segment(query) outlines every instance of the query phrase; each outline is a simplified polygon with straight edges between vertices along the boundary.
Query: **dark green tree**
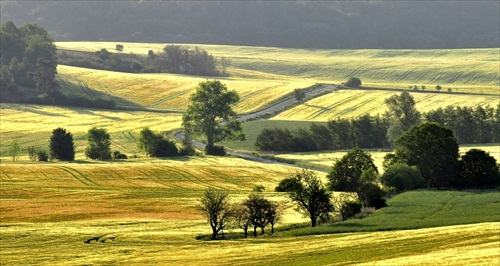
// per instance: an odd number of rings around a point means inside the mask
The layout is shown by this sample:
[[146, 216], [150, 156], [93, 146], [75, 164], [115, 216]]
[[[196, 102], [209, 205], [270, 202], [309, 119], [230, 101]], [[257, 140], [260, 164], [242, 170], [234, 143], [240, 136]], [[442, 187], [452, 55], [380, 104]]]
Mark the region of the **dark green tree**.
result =
[[242, 130], [241, 122], [237, 120], [237, 116], [231, 107], [239, 101], [239, 95], [234, 91], [228, 91], [226, 86], [217, 80], [212, 81], [207, 81], [199, 83], [194, 94], [190, 96], [191, 103], [188, 107], [186, 113], [183, 117], [183, 126], [187, 132], [193, 132], [198, 134], [202, 134], [206, 137], [207, 143], [205, 151], [210, 151], [215, 145], [215, 143], [225, 140], [245, 140], [245, 135]]
[[461, 173], [461, 177], [457, 185], [461, 187], [473, 188], [496, 187], [500, 185], [500, 171], [496, 159], [483, 150], [477, 149], [471, 149], [461, 156], [460, 165]]
[[216, 240], [219, 233], [225, 229], [228, 224], [229, 219], [234, 215], [234, 209], [230, 202], [230, 198], [228, 193], [226, 191], [213, 189], [214, 188], [207, 188], [202, 195], [199, 200], [198, 210], [207, 218], [210, 224], [212, 231], [212, 240]]
[[329, 180], [329, 186], [331, 190], [338, 191], [357, 192], [362, 183], [361, 178], [363, 171], [371, 169], [378, 173], [377, 167], [376, 167], [370, 154], [358, 148], [354, 148], [341, 158], [340, 160], [336, 161], [327, 177]]
[[384, 173], [381, 177], [382, 184], [385, 186], [394, 187], [397, 192], [402, 192], [420, 187], [423, 184], [424, 180], [416, 166], [409, 166], [405, 164], [399, 163], [395, 163], [388, 166]]
[[325, 219], [329, 217], [330, 213], [334, 211], [334, 206], [330, 198], [330, 194], [320, 180], [313, 171], [304, 169], [300, 172], [296, 172], [292, 177], [296, 180], [297, 187], [294, 191], [287, 192], [290, 199], [297, 204], [297, 210], [311, 220], [312, 227], [315, 227], [319, 218], [323, 218]]
[[157, 139], [156, 133], [148, 128], [144, 128], [140, 131], [137, 144], [139, 149], [140, 150], [145, 152], [147, 156], [153, 156], [158, 138]]
[[410, 166], [416, 166], [421, 173], [424, 180], [424, 186], [437, 188], [442, 187], [450, 187], [458, 176], [458, 166], [459, 148], [456, 140], [451, 130], [436, 123], [425, 123], [420, 125], [412, 127], [395, 141], [395, 155], [398, 161], [403, 162]]
[[359, 88], [362, 84], [361, 80], [359, 78], [355, 77], [350, 77], [347, 82], [346, 81], [344, 85], [348, 87], [355, 88]]
[[61, 161], [73, 161], [75, 157], [75, 148], [73, 140], [73, 136], [70, 132], [63, 128], [60, 127], [53, 130], [49, 141], [50, 159], [57, 159]]
[[395, 139], [412, 126], [420, 124], [420, 118], [421, 114], [415, 107], [415, 101], [409, 92], [404, 91], [399, 95], [394, 95], [386, 99], [385, 102], [389, 109], [389, 116], [391, 120], [388, 130], [388, 138], [390, 143], [393, 143]]
[[111, 159], [111, 151], [110, 147], [111, 145], [110, 136], [106, 129], [102, 128], [96, 128], [94, 127], [88, 131], [87, 136], [88, 145], [85, 151], [85, 153], [88, 158], [100, 160], [106, 160]]
[[306, 95], [305, 91], [302, 89], [294, 89], [294, 96], [297, 101], [297, 102], [302, 103], [304, 102]]

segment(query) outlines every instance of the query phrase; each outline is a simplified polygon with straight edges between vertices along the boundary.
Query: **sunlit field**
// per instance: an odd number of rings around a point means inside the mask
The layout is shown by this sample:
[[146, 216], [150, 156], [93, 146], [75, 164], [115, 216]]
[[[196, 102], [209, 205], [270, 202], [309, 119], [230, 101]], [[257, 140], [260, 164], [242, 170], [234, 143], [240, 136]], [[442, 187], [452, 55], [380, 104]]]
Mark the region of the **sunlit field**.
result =
[[[388, 109], [384, 100], [394, 95], [399, 95], [400, 92], [377, 90], [341, 90], [310, 100], [305, 103], [283, 112], [272, 118], [272, 120], [314, 121], [321, 121], [325, 122], [331, 119], [342, 118], [357, 117], [364, 114], [377, 115], [383, 115]], [[463, 95], [459, 94], [410, 92], [416, 103], [416, 108], [421, 112], [426, 112], [448, 106], [467, 106], [473, 108], [477, 106], [496, 108], [500, 101], [499, 95]]]
[[234, 108], [239, 113], [247, 113], [256, 111], [272, 103], [280, 100], [295, 89], [309, 87], [315, 82], [291, 77], [272, 79], [261, 78], [257, 80], [251, 79], [231, 78], [199, 77], [171, 74], [133, 74], [82, 68], [60, 65], [58, 68], [59, 78], [75, 85], [84, 84], [81, 89], [89, 92], [92, 97], [92, 90], [115, 97], [118, 106], [129, 107], [144, 107], [152, 109], [157, 109], [177, 111], [185, 111], [189, 103], [189, 98], [199, 83], [206, 80], [219, 79], [230, 90], [236, 91], [240, 97], [240, 101]]
[[[449, 87], [454, 91], [498, 94], [499, 79], [498, 66], [498, 57], [500, 53], [500, 49], [496, 48], [492, 49], [406, 50], [323, 50], [289, 49], [266, 47], [233, 46], [219, 45], [188, 45], [201, 47], [217, 57], [224, 56], [232, 60], [232, 65], [229, 70], [235, 77], [246, 77], [255, 79], [284, 76], [315, 80], [319, 82], [336, 83], [343, 82], [352, 76], [359, 77], [366, 86], [394, 88], [407, 88], [411, 85], [425, 85], [428, 90], [433, 90], [436, 85], [441, 85], [445, 91]], [[57, 42], [57, 47], [61, 49], [94, 52], [103, 48], [113, 52], [117, 43], [111, 42]], [[121, 43], [124, 47], [123, 53], [130, 53], [146, 55], [149, 49], [158, 52], [167, 44], [129, 43]]]
[[111, 136], [112, 150], [118, 150], [129, 155], [139, 153], [136, 138], [141, 130], [146, 127], [156, 131], [168, 131], [180, 128], [182, 121], [182, 115], [175, 113], [165, 113], [125, 111], [96, 110], [71, 107], [64, 107], [31, 105], [9, 104], [1, 103], [0, 107], [1, 137], [0, 143], [1, 160], [11, 160], [8, 153], [9, 145], [16, 140], [22, 148], [20, 160], [28, 160], [28, 155], [26, 149], [30, 146], [47, 149], [52, 131], [60, 126], [72, 133], [76, 147], [76, 159], [85, 159], [84, 150], [87, 145], [86, 134], [91, 127], [106, 128]]

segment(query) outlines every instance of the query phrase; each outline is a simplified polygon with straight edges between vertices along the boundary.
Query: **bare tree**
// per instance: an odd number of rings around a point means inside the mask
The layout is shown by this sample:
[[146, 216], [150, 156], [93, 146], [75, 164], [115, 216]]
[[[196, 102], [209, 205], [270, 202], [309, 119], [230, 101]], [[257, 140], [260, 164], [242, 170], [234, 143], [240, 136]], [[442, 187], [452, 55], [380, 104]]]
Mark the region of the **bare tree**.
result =
[[248, 229], [251, 223], [249, 210], [245, 205], [241, 204], [235, 206], [234, 211], [234, 221], [237, 227], [243, 230], [244, 232], [244, 237], [247, 238], [248, 236]]
[[230, 199], [229, 195], [227, 191], [212, 189], [214, 188], [207, 188], [204, 193], [199, 200], [198, 208], [202, 213], [208, 220], [212, 229], [212, 240], [216, 240], [219, 232], [223, 231], [227, 224], [229, 219], [233, 214], [233, 208], [230, 203]]

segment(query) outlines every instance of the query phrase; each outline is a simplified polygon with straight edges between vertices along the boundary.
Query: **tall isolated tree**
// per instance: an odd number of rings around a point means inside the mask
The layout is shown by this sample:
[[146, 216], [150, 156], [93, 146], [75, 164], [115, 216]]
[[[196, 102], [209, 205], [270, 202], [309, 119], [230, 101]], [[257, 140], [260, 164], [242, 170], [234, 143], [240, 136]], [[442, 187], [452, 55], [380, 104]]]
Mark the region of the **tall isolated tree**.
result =
[[297, 210], [301, 213], [310, 218], [312, 227], [315, 227], [319, 218], [327, 218], [330, 213], [334, 211], [334, 206], [330, 198], [330, 194], [320, 180], [313, 171], [304, 169], [300, 172], [297, 172], [291, 177], [295, 179], [296, 185], [295, 189], [287, 192], [290, 199], [297, 204]]
[[306, 95], [305, 91], [302, 89], [294, 89], [294, 96], [297, 101], [297, 102], [302, 103], [304, 102]]
[[403, 162], [410, 166], [416, 166], [424, 179], [424, 186], [437, 188], [453, 186], [458, 176], [458, 169], [459, 147], [455, 138], [451, 130], [436, 123], [425, 123], [420, 125], [412, 127], [402, 135], [395, 141], [395, 156], [396, 161]]
[[233, 216], [234, 211], [233, 207], [230, 202], [230, 198], [228, 192], [222, 190], [218, 190], [211, 188], [207, 188], [199, 200], [198, 210], [200, 210], [203, 216], [207, 218], [210, 224], [212, 231], [212, 240], [216, 240], [219, 233], [224, 230], [228, 224], [228, 220]]
[[87, 136], [88, 146], [85, 152], [86, 156], [92, 159], [103, 160], [111, 159], [111, 153], [110, 144], [111, 146], [110, 136], [106, 129], [102, 128], [96, 128], [94, 127], [88, 131]]
[[245, 135], [242, 130], [241, 122], [237, 120], [237, 116], [231, 107], [239, 101], [239, 95], [234, 91], [228, 91], [227, 87], [218, 80], [199, 82], [194, 94], [190, 97], [191, 103], [188, 107], [186, 113], [183, 117], [183, 126], [186, 131], [205, 135], [207, 142], [205, 150], [206, 154], [212, 154], [211, 152], [217, 142], [224, 140], [245, 140]]
[[395, 139], [412, 126], [419, 124], [421, 115], [419, 111], [415, 107], [415, 101], [409, 92], [404, 91], [399, 95], [394, 95], [384, 100], [389, 109], [389, 114], [392, 119], [389, 126], [387, 135], [389, 142], [393, 143]]
[[73, 140], [73, 135], [65, 129], [60, 127], [53, 130], [49, 141], [50, 157], [53, 159], [57, 159], [61, 161], [73, 161], [75, 157], [75, 148]]
[[18, 142], [16, 141], [15, 141], [11, 143], [9, 147], [9, 152], [12, 157], [12, 161], [14, 162], [18, 159], [21, 148]]

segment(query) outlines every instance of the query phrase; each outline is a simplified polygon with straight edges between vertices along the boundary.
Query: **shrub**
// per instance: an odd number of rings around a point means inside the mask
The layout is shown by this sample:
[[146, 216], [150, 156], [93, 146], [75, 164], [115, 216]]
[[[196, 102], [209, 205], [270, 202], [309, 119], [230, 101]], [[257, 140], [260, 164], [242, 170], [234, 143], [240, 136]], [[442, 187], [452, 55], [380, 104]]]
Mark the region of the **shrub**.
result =
[[386, 186], [394, 187], [398, 193], [405, 191], [414, 189], [419, 187], [423, 185], [424, 180], [416, 166], [409, 166], [405, 164], [401, 163], [395, 163], [386, 167], [388, 168], [381, 177], [382, 184]]
[[174, 142], [170, 140], [168, 140], [161, 136], [161, 137], [157, 139], [155, 144], [156, 144], [154, 148], [153, 155], [155, 157], [170, 157], [177, 156], [179, 155], [178, 150]]
[[362, 203], [358, 201], [354, 201], [350, 200], [352, 201], [347, 201], [342, 204], [339, 210], [343, 221], [344, 221], [353, 217], [357, 214], [361, 212], [362, 207]]
[[362, 84], [361, 80], [358, 78], [356, 77], [352, 77], [348, 79], [348, 81], [343, 85], [354, 88], [359, 88]]
[[48, 153], [47, 152], [47, 151], [40, 149], [38, 150], [37, 151], [36, 156], [38, 159], [38, 161], [48, 161], [49, 157]]
[[112, 158], [115, 159], [126, 159], [128, 158], [126, 154], [124, 154], [119, 151], [115, 150], [112, 154]]
[[262, 185], [258, 185], [254, 186], [254, 187], [252, 191], [255, 192], [263, 192], [265, 191], [265, 187]]
[[207, 155], [222, 156], [226, 155], [226, 152], [224, 147], [223, 146], [215, 145], [207, 145], [205, 148], [205, 152]]

